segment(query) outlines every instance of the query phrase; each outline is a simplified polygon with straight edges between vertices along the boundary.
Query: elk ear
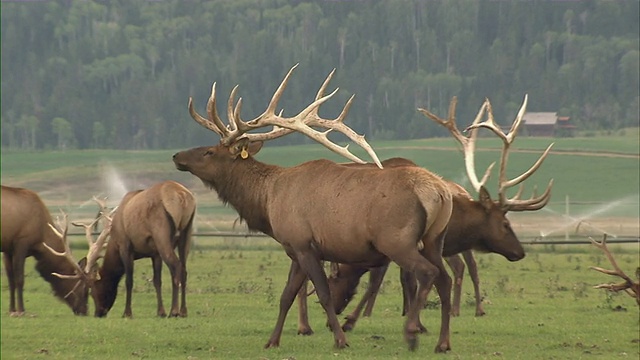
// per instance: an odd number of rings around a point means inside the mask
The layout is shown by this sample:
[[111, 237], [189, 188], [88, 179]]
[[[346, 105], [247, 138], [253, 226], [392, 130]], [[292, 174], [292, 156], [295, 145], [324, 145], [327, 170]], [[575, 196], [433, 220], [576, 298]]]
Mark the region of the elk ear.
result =
[[488, 191], [485, 186], [481, 186], [479, 192], [479, 201], [483, 207], [487, 210], [490, 210], [494, 205], [493, 200], [492, 200]]
[[251, 156], [253, 156], [258, 153], [261, 149], [263, 145], [263, 141], [253, 141], [249, 143], [248, 147], [248, 151]]
[[245, 160], [249, 155], [254, 156], [261, 148], [264, 142], [260, 141], [251, 141], [246, 138], [242, 138], [235, 142], [229, 149], [231, 154], [234, 158], [240, 155]]

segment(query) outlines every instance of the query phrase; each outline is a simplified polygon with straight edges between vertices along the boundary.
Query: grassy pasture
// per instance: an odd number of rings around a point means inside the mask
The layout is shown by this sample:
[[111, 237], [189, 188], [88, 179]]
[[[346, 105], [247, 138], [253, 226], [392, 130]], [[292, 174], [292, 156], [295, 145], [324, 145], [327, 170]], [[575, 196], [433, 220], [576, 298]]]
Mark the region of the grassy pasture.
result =
[[[511, 178], [527, 170], [551, 142], [555, 142], [553, 150], [541, 168], [527, 181], [524, 196], [529, 196], [533, 187], [545, 188], [549, 179], [554, 179], [552, 199], [545, 209], [535, 214], [513, 214], [514, 219], [524, 218], [534, 222], [546, 223], [538, 215], [562, 220], [565, 224], [557, 224], [552, 227], [575, 226], [580, 220], [593, 221], [597, 218], [621, 218], [620, 222], [612, 221], [614, 229], [604, 229], [616, 235], [637, 235], [638, 231], [640, 170], [637, 131], [628, 130], [625, 136], [551, 139], [522, 137], [516, 141], [514, 150], [509, 159], [508, 174]], [[39, 192], [54, 212], [63, 207], [73, 218], [93, 216], [94, 205], [85, 203], [95, 194], [108, 195], [114, 206], [125, 191], [149, 186], [158, 181], [170, 179], [182, 182], [195, 192], [199, 203], [196, 225], [201, 230], [230, 230], [236, 217], [232, 209], [222, 206], [213, 192], [206, 188], [193, 175], [176, 171], [170, 158], [176, 150], [141, 151], [102, 150], [31, 152], [2, 151], [2, 184], [26, 187]], [[457, 150], [455, 142], [448, 138], [437, 138], [411, 141], [381, 141], [373, 144], [380, 158], [405, 157], [445, 177], [467, 185], [461, 153]], [[342, 161], [340, 157], [317, 145], [267, 146], [258, 154], [258, 159], [264, 162], [290, 166], [312, 159], [323, 158]], [[501, 143], [494, 138], [480, 138], [476, 158], [476, 168], [480, 176], [489, 164], [499, 159]], [[495, 196], [497, 187], [497, 165], [488, 184], [489, 191]], [[369, 160], [363, 151], [352, 146], [354, 152], [364, 159]], [[568, 212], [574, 219], [562, 218], [567, 212], [566, 199], [570, 201]]]
[[[181, 319], [163, 319], [155, 317], [155, 296], [151, 280], [151, 266], [148, 260], [137, 261], [134, 278], [133, 319], [120, 318], [124, 307], [123, 284], [113, 309], [106, 318], [77, 317], [61, 302], [54, 299], [47, 284], [33, 270], [33, 259], [28, 260], [25, 295], [27, 315], [21, 318], [8, 317], [8, 291], [3, 274], [1, 322], [2, 326], [1, 354], [3, 359], [335, 359], [407, 359], [432, 357], [439, 325], [439, 311], [435, 293], [430, 298], [429, 307], [422, 312], [422, 318], [430, 333], [420, 336], [420, 346], [416, 352], [408, 352], [402, 336], [401, 296], [396, 267], [390, 269], [371, 318], [363, 318], [347, 337], [351, 347], [343, 350], [334, 350], [332, 334], [324, 328], [325, 317], [314, 295], [310, 300], [310, 321], [316, 333], [310, 337], [297, 336], [296, 308], [294, 303], [286, 322], [280, 348], [263, 350], [277, 318], [279, 296], [286, 280], [288, 259], [272, 240], [251, 240], [197, 239], [189, 260], [188, 298], [189, 317]], [[478, 259], [486, 316], [474, 318], [473, 293], [469, 277], [464, 280], [461, 316], [452, 319], [451, 331], [452, 351], [443, 357], [455, 359], [599, 359], [636, 358], [640, 356], [639, 311], [632, 298], [622, 294], [612, 295], [591, 286], [611, 279], [607, 276], [588, 269], [590, 265], [610, 267], [603, 255], [594, 247], [557, 248], [554, 253], [540, 247], [528, 248], [527, 258], [513, 264], [494, 254], [478, 254]], [[630, 275], [639, 264], [637, 245], [611, 245], [621, 267]], [[170, 295], [168, 272], [164, 269], [165, 306]], [[365, 292], [362, 284], [358, 294]]]
[[[276, 321], [279, 296], [287, 277], [288, 259], [272, 239], [225, 239], [197, 237], [189, 262], [188, 319], [156, 319], [150, 261], [136, 262], [133, 320], [122, 320], [123, 288], [110, 315], [105, 319], [74, 317], [66, 306], [53, 298], [48, 285], [34, 273], [32, 259], [28, 259], [25, 298], [28, 315], [22, 318], [8, 318], [8, 286], [2, 273], [1, 346], [3, 359], [72, 358], [255, 359], [400, 359], [433, 356], [440, 311], [426, 308], [422, 319], [431, 332], [420, 337], [420, 348], [414, 354], [408, 351], [401, 335], [400, 294], [396, 267], [391, 269], [372, 318], [363, 318], [353, 333], [347, 334], [351, 347], [338, 351], [332, 348], [332, 336], [324, 329], [325, 317], [318, 304], [311, 304], [311, 323], [317, 333], [311, 337], [296, 336], [295, 305], [290, 313], [279, 349], [262, 350]], [[640, 356], [638, 309], [628, 296], [607, 294], [590, 286], [614, 279], [588, 269], [590, 265], [610, 266], [593, 246], [569, 246], [530, 247], [526, 259], [513, 264], [493, 254], [477, 255], [487, 317], [474, 318], [470, 280], [465, 280], [462, 315], [452, 321], [452, 352], [445, 356], [463, 359], [482, 358], [529, 359], [623, 358]], [[509, 161], [509, 177], [527, 169], [550, 142], [556, 142], [554, 149], [538, 172], [526, 182], [527, 197], [533, 185], [543, 188], [554, 177], [553, 198], [545, 210], [534, 213], [512, 214], [512, 224], [521, 238], [535, 237], [540, 231], [576, 225], [564, 218], [566, 196], [571, 200], [570, 215], [594, 224], [589, 230], [595, 237], [601, 229], [620, 235], [638, 236], [639, 219], [638, 186], [640, 179], [638, 133], [629, 131], [622, 137], [597, 137], [561, 139], [519, 138]], [[1, 184], [26, 187], [37, 191], [54, 213], [61, 207], [75, 220], [95, 215], [95, 205], [87, 201], [98, 193], [116, 201], [123, 191], [143, 187], [169, 178], [183, 183], [193, 190], [199, 202], [196, 231], [231, 230], [237, 214], [221, 204], [214, 193], [189, 174], [176, 171], [170, 159], [175, 150], [149, 151], [125, 151], [113, 150], [26, 152], [1, 151]], [[451, 139], [446, 138], [409, 141], [379, 142], [373, 144], [381, 159], [397, 156], [406, 157], [444, 176], [465, 184], [462, 157]], [[317, 158], [343, 159], [314, 144], [288, 147], [266, 146], [258, 155], [259, 160], [288, 166]], [[493, 139], [480, 138], [476, 160], [478, 173], [498, 158], [501, 144]], [[638, 245], [610, 245], [624, 271], [631, 275], [639, 264]], [[164, 269], [165, 306], [169, 297], [168, 274]], [[497, 173], [495, 168], [488, 188], [495, 195]], [[355, 153], [368, 160], [364, 152], [354, 148]], [[82, 238], [74, 237], [77, 250]]]

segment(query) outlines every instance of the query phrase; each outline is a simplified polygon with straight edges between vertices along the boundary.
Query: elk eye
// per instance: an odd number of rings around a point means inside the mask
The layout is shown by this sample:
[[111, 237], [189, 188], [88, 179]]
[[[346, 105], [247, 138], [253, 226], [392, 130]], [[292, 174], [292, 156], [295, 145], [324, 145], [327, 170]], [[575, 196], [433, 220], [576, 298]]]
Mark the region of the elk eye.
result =
[[208, 156], [213, 154], [213, 151], [211, 150], [206, 150], [203, 155], [204, 156]]

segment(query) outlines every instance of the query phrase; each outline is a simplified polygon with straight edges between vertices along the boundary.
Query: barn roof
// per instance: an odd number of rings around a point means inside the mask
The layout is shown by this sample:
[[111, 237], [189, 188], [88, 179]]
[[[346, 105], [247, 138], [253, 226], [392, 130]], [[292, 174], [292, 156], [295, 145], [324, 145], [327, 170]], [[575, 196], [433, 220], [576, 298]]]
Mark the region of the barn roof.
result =
[[526, 125], [552, 125], [556, 124], [558, 118], [557, 113], [553, 112], [529, 112], [524, 115], [523, 119]]

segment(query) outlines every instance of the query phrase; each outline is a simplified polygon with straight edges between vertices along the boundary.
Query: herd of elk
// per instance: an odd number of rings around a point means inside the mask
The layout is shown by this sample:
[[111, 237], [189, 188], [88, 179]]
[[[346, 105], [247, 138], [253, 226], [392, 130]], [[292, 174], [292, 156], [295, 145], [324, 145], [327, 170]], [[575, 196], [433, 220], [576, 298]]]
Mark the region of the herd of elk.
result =
[[[522, 186], [516, 195], [509, 199], [505, 193], [507, 188], [520, 184], [535, 172], [547, 156], [552, 143], [530, 169], [513, 180], [507, 180], [505, 172], [509, 148], [521, 125], [527, 102], [526, 98], [508, 134], [504, 134], [494, 123], [490, 101], [486, 100], [469, 129], [470, 137], [465, 137], [458, 129], [455, 122], [456, 97], [450, 104], [448, 120], [442, 119], [424, 109], [418, 109], [425, 115], [448, 129], [455, 139], [461, 144], [464, 155], [466, 172], [472, 186], [479, 193], [479, 200], [473, 200], [469, 193], [461, 186], [448, 180], [453, 199], [453, 209], [445, 239], [442, 254], [450, 264], [455, 273], [454, 300], [451, 315], [458, 315], [461, 291], [460, 277], [464, 267], [461, 260], [455, 256], [461, 252], [471, 266], [472, 278], [477, 275], [477, 269], [470, 250], [499, 253], [512, 262], [524, 258], [524, 251], [506, 216], [508, 211], [533, 211], [544, 207], [549, 201], [553, 182], [551, 180], [543, 194], [539, 196], [534, 195], [529, 199], [521, 200]], [[332, 267], [332, 274], [329, 280], [333, 300], [337, 311], [341, 312], [352, 298], [362, 275], [371, 269], [370, 282], [367, 291], [354, 311], [347, 318], [342, 330], [352, 330], [365, 304], [369, 315], [387, 266], [372, 269], [350, 264], [339, 264]], [[493, 165], [488, 168], [481, 181], [476, 175], [474, 165], [474, 154], [478, 127], [488, 127], [504, 141], [500, 162], [499, 185], [499, 199], [495, 201], [491, 199], [485, 185]], [[299, 333], [312, 333], [307, 319], [305, 299], [306, 291], [300, 291], [299, 296], [300, 307], [299, 324]], [[382, 162], [385, 167], [396, 166], [416, 166], [410, 160], [396, 158]], [[402, 275], [405, 298], [405, 310], [413, 287], [408, 274]], [[477, 277], [474, 283], [476, 299], [476, 315], [483, 315]], [[479, 122], [486, 112], [488, 119], [484, 122]]]
[[[400, 266], [406, 320], [403, 331], [410, 350], [417, 349], [418, 333], [426, 331], [420, 320], [420, 314], [431, 288], [435, 286], [440, 298], [441, 323], [435, 352], [445, 352], [451, 349], [449, 324], [451, 316], [459, 315], [463, 264], [460, 254], [468, 265], [474, 285], [477, 317], [483, 314], [476, 267], [472, 251], [496, 253], [513, 262], [524, 258], [525, 253], [507, 217], [508, 211], [535, 211], [545, 206], [550, 199], [553, 179], [542, 194], [522, 200], [523, 182], [539, 168], [551, 149], [552, 143], [528, 170], [513, 179], [507, 179], [506, 169], [510, 147], [520, 128], [527, 104], [526, 97], [508, 133], [503, 132], [495, 122], [489, 99], [485, 101], [465, 137], [455, 123], [456, 97], [450, 103], [448, 119], [444, 120], [424, 109], [417, 109], [426, 116], [446, 128], [462, 147], [466, 172], [477, 199], [460, 185], [442, 178], [408, 159], [396, 158], [381, 161], [364, 138], [343, 123], [354, 97], [348, 100], [337, 119], [325, 119], [318, 115], [318, 108], [337, 93], [324, 94], [334, 72], [328, 75], [311, 104], [293, 117], [285, 117], [275, 109], [297, 64], [289, 70], [262, 114], [250, 121], [241, 120], [242, 99], [235, 100], [237, 85], [231, 92], [227, 105], [228, 125], [217, 115], [215, 82], [206, 106], [207, 118], [197, 113], [190, 97], [188, 111], [197, 123], [220, 136], [218, 145], [193, 148], [173, 154], [174, 165], [179, 170], [191, 173], [216, 192], [221, 201], [232, 206], [250, 229], [269, 235], [281, 245], [291, 261], [287, 282], [280, 297], [278, 318], [265, 348], [279, 346], [286, 316], [297, 295], [299, 302], [298, 333], [313, 334], [308, 322], [306, 282], [311, 281], [326, 315], [337, 348], [348, 346], [345, 332], [353, 329], [361, 312], [369, 316], [391, 261]], [[120, 281], [124, 275], [126, 293], [124, 317], [131, 317], [134, 261], [141, 258], [151, 258], [158, 316], [186, 317], [187, 262], [196, 207], [195, 197], [185, 186], [173, 181], [163, 181], [147, 189], [128, 192], [115, 210], [107, 214], [106, 204], [95, 199], [102, 208], [92, 224], [72, 224], [84, 227], [89, 245], [89, 254], [78, 263], [72, 255], [67, 238], [67, 216], [58, 228], [38, 194], [25, 189], [2, 186], [2, 250], [10, 291], [10, 314], [17, 317], [24, 313], [23, 294], [25, 257], [35, 256], [37, 272], [51, 284], [56, 296], [66, 302], [76, 315], [87, 315], [89, 293], [94, 300], [96, 317], [105, 317], [115, 302]], [[337, 163], [327, 160], [312, 160], [290, 168], [267, 164], [254, 159], [265, 142], [294, 132], [302, 133], [355, 163]], [[493, 200], [485, 186], [494, 164], [490, 165], [480, 180], [475, 171], [475, 145], [479, 127], [489, 129], [502, 140], [498, 180], [498, 198]], [[640, 287], [620, 270], [607, 248], [606, 235], [602, 242], [594, 242], [609, 258], [615, 270], [593, 269], [624, 278], [625, 283], [598, 285], [613, 291], [628, 291], [640, 305]], [[327, 134], [334, 130], [340, 132], [367, 151], [375, 163], [366, 163], [344, 147], [329, 141]], [[341, 327], [338, 317], [355, 295], [360, 279], [366, 272], [370, 273], [369, 287], [357, 307]], [[168, 315], [163, 305], [161, 287], [163, 262], [170, 268], [172, 283], [172, 304]], [[93, 227], [103, 219], [104, 226], [96, 241], [92, 235]], [[456, 279], [454, 288], [444, 265], [447, 261]], [[331, 274], [327, 278], [322, 265], [323, 260], [331, 262]], [[517, 194], [509, 197], [506, 190], [520, 184]], [[268, 133], [251, 131], [272, 126]]]
[[77, 279], [55, 276], [54, 273], [65, 275], [76, 275], [78, 264], [67, 258], [57, 256], [47, 249], [47, 246], [57, 251], [64, 251], [64, 241], [50, 224], [53, 224], [51, 215], [45, 204], [37, 194], [30, 190], [2, 185], [1, 190], [1, 247], [6, 274], [9, 282], [10, 296], [10, 316], [22, 316], [25, 310], [23, 300], [24, 274], [25, 259], [32, 255], [36, 260], [36, 268], [41, 277], [51, 284], [55, 296], [66, 302], [76, 315], [87, 315], [87, 308], [88, 290], [83, 284], [79, 284]]
[[[341, 114], [334, 120], [319, 118], [318, 107], [334, 95], [337, 90], [324, 97], [324, 90], [333, 74], [329, 74], [313, 103], [291, 119], [275, 113], [277, 104], [292, 73], [294, 66], [279, 86], [263, 114], [250, 121], [240, 120], [241, 99], [235, 104], [236, 86], [227, 102], [229, 125], [225, 125], [217, 114], [214, 84], [207, 106], [208, 119], [196, 113], [190, 99], [189, 108], [193, 120], [222, 137], [219, 145], [194, 148], [174, 154], [173, 159], [178, 170], [190, 172], [216, 191], [221, 201], [232, 205], [251, 230], [260, 231], [270, 236], [280, 243], [291, 260], [288, 281], [281, 295], [279, 313], [276, 325], [265, 347], [279, 346], [285, 318], [300, 288], [307, 277], [311, 280], [326, 314], [338, 349], [347, 346], [346, 338], [337, 318], [330, 295], [328, 282], [321, 264], [322, 260], [372, 267], [382, 265], [391, 260], [407, 271], [414, 273], [419, 283], [419, 290], [409, 309], [403, 333], [411, 349], [415, 349], [420, 328], [419, 315], [428, 290], [435, 284], [442, 301], [440, 334], [435, 350], [442, 353], [450, 349], [450, 302], [451, 280], [445, 268], [441, 253], [443, 239], [452, 209], [452, 196], [446, 183], [438, 176], [423, 168], [406, 166], [385, 168], [344, 166], [328, 160], [316, 160], [287, 168], [258, 162], [254, 157], [264, 142], [297, 130], [344, 156], [362, 162], [344, 148], [330, 142], [326, 132], [317, 131], [312, 127], [319, 127], [344, 133], [374, 156], [374, 152], [366, 141], [343, 123], [353, 97], [347, 103]], [[251, 130], [273, 125], [273, 130], [266, 133], [247, 133]]]
[[[11, 291], [11, 315], [23, 314], [22, 294], [24, 257], [34, 255], [38, 261], [36, 267], [43, 277], [52, 284], [57, 296], [66, 300], [76, 314], [86, 315], [89, 292], [95, 303], [95, 317], [105, 317], [116, 300], [119, 281], [126, 274], [126, 299], [124, 317], [132, 317], [131, 302], [133, 282], [133, 264], [136, 259], [147, 257], [152, 258], [153, 280], [157, 298], [157, 315], [163, 317], [167, 315], [163, 305], [161, 287], [162, 262], [166, 263], [170, 270], [172, 279], [172, 304], [169, 316], [187, 317], [186, 294], [186, 284], [187, 276], [186, 263], [190, 245], [193, 220], [197, 204], [192, 193], [182, 185], [173, 181], [164, 181], [144, 190], [132, 191], [126, 194], [117, 208], [107, 214], [106, 202], [95, 199], [101, 208], [95, 221], [90, 224], [72, 223], [76, 226], [84, 226], [89, 246], [88, 255], [76, 264], [67, 241], [67, 227], [66, 214], [62, 232], [53, 226], [49, 212], [36, 194], [27, 190], [2, 186], [2, 249]], [[104, 227], [97, 240], [93, 240], [92, 231], [101, 219], [105, 219]], [[18, 293], [18, 312], [15, 307], [14, 291], [17, 287]], [[98, 267], [97, 262], [104, 250], [102, 265]], [[174, 252], [178, 247], [178, 257]]]

